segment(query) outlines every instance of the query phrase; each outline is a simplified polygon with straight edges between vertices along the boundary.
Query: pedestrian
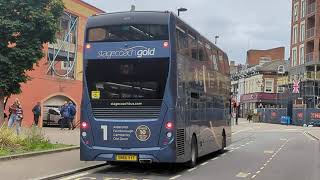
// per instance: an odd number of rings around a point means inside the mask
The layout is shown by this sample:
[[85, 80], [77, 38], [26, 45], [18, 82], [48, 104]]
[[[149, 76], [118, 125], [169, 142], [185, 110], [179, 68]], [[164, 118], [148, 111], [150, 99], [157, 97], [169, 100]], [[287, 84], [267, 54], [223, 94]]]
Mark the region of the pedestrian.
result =
[[20, 102], [18, 98], [16, 98], [14, 102], [9, 108], [10, 116], [9, 115], [8, 127], [11, 128], [15, 125], [16, 125], [16, 129], [17, 135], [19, 135], [21, 130], [21, 124], [23, 117], [23, 110]]
[[41, 115], [41, 109], [40, 102], [36, 102], [38, 103], [33, 107], [32, 111], [34, 116], [34, 125], [37, 126], [38, 126], [39, 118]]
[[65, 101], [63, 106], [60, 109], [61, 120], [60, 121], [60, 126], [61, 130], [63, 130], [66, 123], [68, 124], [69, 128], [70, 131], [71, 127], [69, 123], [70, 116], [69, 105], [68, 107], [68, 102]]
[[249, 124], [251, 122], [252, 118], [253, 115], [252, 115], [251, 111], [249, 111], [247, 117], [248, 122], [249, 120]]
[[76, 108], [74, 104], [72, 103], [74, 102], [69, 101], [68, 105], [68, 109], [70, 114], [69, 125], [70, 126], [72, 127], [72, 130], [76, 129], [75, 128], [74, 121], [74, 119], [76, 115]]

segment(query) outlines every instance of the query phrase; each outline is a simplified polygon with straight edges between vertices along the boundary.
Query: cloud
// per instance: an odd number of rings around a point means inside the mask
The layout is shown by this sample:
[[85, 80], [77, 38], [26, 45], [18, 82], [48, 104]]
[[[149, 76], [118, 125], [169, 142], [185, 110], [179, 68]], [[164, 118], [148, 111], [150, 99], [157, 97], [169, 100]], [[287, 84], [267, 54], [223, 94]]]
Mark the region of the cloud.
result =
[[189, 24], [210, 40], [214, 41], [214, 36], [219, 35], [218, 46], [228, 53], [229, 58], [238, 62], [244, 63], [246, 58], [246, 51], [249, 49], [268, 49], [277, 46], [285, 46], [287, 50], [287, 58], [289, 53], [290, 35], [291, 5], [291, 0], [204, 0], [84, 0], [87, 2], [108, 12], [122, 11], [126, 11], [130, 10], [131, 4], [136, 4], [136, 11], [143, 10], [156, 10], [163, 11], [168, 10], [176, 12], [179, 7], [185, 7], [189, 11], [181, 13], [181, 17]]

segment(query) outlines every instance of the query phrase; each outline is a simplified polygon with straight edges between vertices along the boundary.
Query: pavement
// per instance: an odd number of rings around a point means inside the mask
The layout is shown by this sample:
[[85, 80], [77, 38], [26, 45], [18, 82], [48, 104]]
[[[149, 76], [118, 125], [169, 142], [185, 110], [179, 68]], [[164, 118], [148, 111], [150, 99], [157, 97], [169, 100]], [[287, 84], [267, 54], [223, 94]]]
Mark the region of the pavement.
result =
[[[249, 123], [244, 119], [239, 119], [239, 125], [232, 127], [233, 138], [232, 143], [224, 154], [214, 153], [205, 157], [200, 159], [200, 163], [196, 168], [188, 169], [183, 166], [174, 166], [174, 168], [167, 165], [137, 166], [107, 166], [73, 175], [62, 178], [62, 180], [85, 179], [110, 179], [114, 180], [127, 179], [168, 179], [172, 180], [177, 179], [189, 180], [196, 179], [211, 180], [213, 173], [217, 179], [225, 180], [240, 179], [256, 179], [267, 180], [271, 179], [292, 180], [320, 180], [320, 143], [313, 137], [320, 137], [320, 128], [312, 128], [259, 123]], [[79, 159], [79, 150], [62, 152], [6, 161], [0, 161], [0, 179], [20, 180], [27, 179], [36, 179], [40, 177], [48, 176], [72, 170], [91, 166], [101, 164], [101, 162], [81, 162]], [[50, 128], [44, 128], [43, 131], [52, 143], [59, 143], [79, 145], [79, 128], [73, 131]], [[308, 135], [307, 132], [313, 136]]]
[[58, 143], [72, 145], [80, 145], [80, 130], [81, 129], [77, 128], [73, 130], [63, 129], [65, 130], [60, 130], [60, 128], [42, 128], [42, 130], [45, 135], [50, 141], [52, 143]]

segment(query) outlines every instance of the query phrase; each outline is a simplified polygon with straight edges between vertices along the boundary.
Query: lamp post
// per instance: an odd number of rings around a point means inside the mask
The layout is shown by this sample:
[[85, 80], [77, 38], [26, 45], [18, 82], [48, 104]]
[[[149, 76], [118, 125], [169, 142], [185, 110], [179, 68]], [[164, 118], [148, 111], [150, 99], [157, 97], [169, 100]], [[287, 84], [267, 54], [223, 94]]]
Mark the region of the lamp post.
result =
[[217, 39], [218, 41], [219, 36], [216, 35], [215, 38], [215, 44], [217, 44]]
[[188, 10], [189, 9], [183, 8], [179, 8], [178, 11], [178, 16], [180, 16], [180, 12], [184, 12]]

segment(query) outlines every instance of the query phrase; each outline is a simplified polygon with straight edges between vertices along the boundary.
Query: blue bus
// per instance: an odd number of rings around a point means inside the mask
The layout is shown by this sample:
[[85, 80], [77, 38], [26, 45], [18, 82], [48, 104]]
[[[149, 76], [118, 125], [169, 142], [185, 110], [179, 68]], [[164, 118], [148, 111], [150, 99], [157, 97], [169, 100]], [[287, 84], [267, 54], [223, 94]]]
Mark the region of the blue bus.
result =
[[97, 15], [90, 17], [87, 22], [84, 48], [83, 75], [83, 93], [81, 113], [81, 135], [80, 158], [84, 161], [105, 161], [111, 164], [119, 162], [155, 163], [186, 163], [192, 167], [196, 165], [197, 158], [216, 151], [222, 150], [231, 142], [230, 87], [230, 78], [228, 58], [224, 52], [171, 12], [135, 12], [110, 13]]

